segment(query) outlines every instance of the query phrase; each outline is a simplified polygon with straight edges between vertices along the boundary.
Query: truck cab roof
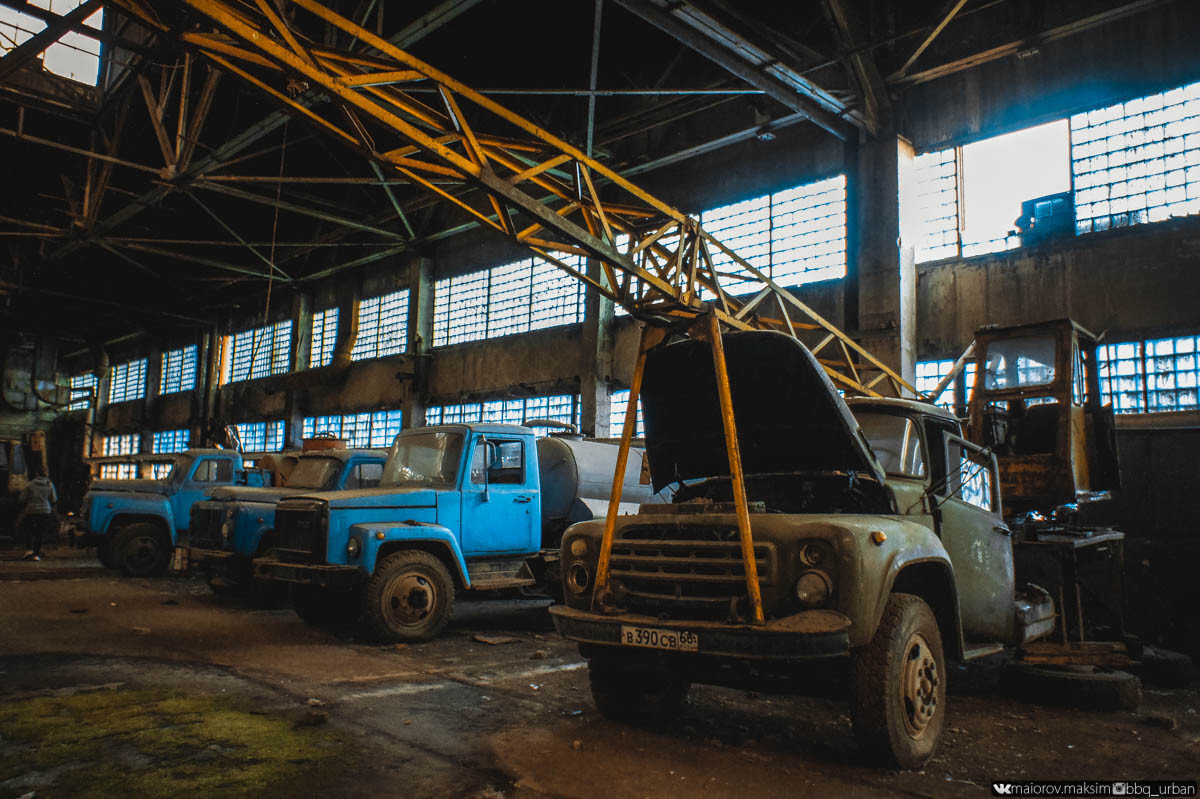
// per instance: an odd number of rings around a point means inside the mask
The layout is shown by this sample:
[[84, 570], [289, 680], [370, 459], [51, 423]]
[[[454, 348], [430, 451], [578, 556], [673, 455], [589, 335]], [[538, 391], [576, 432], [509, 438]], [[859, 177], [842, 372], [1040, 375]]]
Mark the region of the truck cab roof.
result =
[[924, 401], [908, 399], [879, 397], [851, 397], [846, 399], [846, 403], [852, 411], [862, 408], [888, 408], [900, 410], [911, 413], [922, 413], [926, 415], [936, 416], [948, 421], [957, 422], [958, 420], [954, 413], [944, 408]]
[[519, 425], [495, 423], [465, 423], [463, 424], [451, 424], [433, 425], [417, 430], [440, 429], [455, 429], [486, 434], [515, 435], [532, 435], [534, 431], [530, 428]]

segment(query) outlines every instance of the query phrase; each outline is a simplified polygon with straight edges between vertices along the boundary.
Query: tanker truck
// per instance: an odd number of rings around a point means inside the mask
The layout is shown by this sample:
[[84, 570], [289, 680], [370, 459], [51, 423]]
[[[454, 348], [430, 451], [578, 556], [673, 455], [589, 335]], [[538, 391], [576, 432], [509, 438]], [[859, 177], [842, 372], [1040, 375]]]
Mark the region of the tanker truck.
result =
[[[560, 538], [569, 525], [604, 515], [611, 491], [619, 447], [570, 435], [538, 438], [531, 427], [501, 424], [435, 425], [399, 433], [390, 449], [379, 488], [315, 493], [283, 499], [275, 508], [275, 547], [253, 562], [255, 578], [290, 583], [294, 608], [305, 621], [324, 626], [344, 626], [361, 621], [373, 637], [394, 642], [426, 641], [436, 636], [449, 621], [457, 591], [485, 591], [546, 586], [557, 593]], [[639, 505], [669, 502], [670, 497], [642, 482], [642, 451], [633, 450], [624, 475], [622, 513], [636, 513]]]

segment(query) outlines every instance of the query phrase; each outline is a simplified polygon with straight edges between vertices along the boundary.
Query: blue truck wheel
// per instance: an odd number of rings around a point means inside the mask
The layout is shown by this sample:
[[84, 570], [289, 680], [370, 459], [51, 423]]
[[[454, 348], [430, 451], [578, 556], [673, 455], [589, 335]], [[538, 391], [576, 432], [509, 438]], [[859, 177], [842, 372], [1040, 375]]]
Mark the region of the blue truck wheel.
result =
[[452, 611], [455, 598], [453, 581], [444, 564], [435, 555], [419, 550], [408, 550], [392, 554], [378, 564], [364, 591], [364, 606], [366, 622], [374, 635], [384, 640], [398, 642], [415, 642], [426, 641], [436, 636], [446, 626]]
[[159, 527], [149, 523], [136, 523], [123, 528], [113, 539], [111, 556], [116, 566], [122, 570], [126, 575], [136, 577], [159, 576], [165, 573], [170, 559], [171, 547], [168, 537]]

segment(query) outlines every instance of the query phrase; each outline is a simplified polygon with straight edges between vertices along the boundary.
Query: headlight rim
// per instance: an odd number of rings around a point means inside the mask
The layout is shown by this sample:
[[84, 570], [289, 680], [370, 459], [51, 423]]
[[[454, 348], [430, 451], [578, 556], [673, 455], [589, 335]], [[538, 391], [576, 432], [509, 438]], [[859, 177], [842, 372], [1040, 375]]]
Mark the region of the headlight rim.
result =
[[[793, 598], [800, 607], [810, 610], [827, 607], [833, 598], [833, 581], [831, 576], [823, 570], [812, 568], [804, 570], [798, 575], [793, 588]], [[823, 592], [817, 600], [806, 600], [801, 595], [801, 583], [807, 578], [815, 575], [821, 582]]]

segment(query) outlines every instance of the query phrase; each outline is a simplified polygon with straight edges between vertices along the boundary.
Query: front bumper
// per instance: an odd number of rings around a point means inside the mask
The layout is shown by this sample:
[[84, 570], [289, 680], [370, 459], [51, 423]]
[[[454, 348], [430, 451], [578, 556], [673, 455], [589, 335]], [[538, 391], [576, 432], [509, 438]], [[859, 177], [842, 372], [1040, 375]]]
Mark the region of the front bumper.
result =
[[219, 574], [243, 566], [248, 559], [238, 553], [221, 550], [193, 547], [189, 551], [189, 562], [194, 566], [203, 566]]
[[363, 579], [363, 573], [357, 566], [298, 564], [271, 559], [254, 560], [254, 578], [272, 580], [337, 589], [346, 589], [356, 587]]
[[663, 621], [655, 617], [631, 614], [606, 615], [556, 605], [549, 608], [557, 630], [567, 638], [581, 643], [620, 647], [622, 626], [633, 626], [670, 632], [690, 632], [698, 636], [698, 651], [693, 654], [740, 659], [771, 660], [802, 660], [846, 656], [850, 650], [848, 632], [851, 623], [848, 617], [835, 611], [823, 610], [807, 611], [760, 625], [681, 620]]

